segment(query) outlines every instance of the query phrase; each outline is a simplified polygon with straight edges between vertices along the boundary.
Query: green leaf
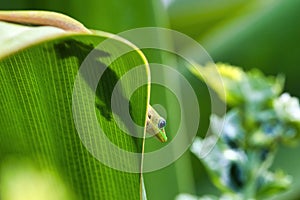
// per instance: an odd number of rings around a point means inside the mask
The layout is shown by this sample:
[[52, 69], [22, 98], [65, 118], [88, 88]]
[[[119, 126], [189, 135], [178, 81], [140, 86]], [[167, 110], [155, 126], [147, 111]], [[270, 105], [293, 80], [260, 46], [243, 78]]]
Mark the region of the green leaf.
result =
[[[109, 146], [102, 140], [97, 140], [99, 132], [94, 132], [101, 126], [110, 142], [119, 149], [130, 152], [142, 154], [142, 147], [143, 139], [137, 139], [125, 133], [119, 126], [117, 121], [126, 126], [126, 120], [119, 116], [114, 120], [114, 111], [110, 109], [112, 90], [121, 77], [136, 66], [143, 65], [140, 71], [133, 74], [136, 78], [122, 84], [122, 88], [118, 91], [122, 98], [118, 103], [130, 102], [130, 113], [134, 121], [142, 127], [145, 123], [146, 110], [149, 97], [149, 85], [141, 86], [131, 97], [127, 98], [133, 81], [148, 80], [149, 76], [147, 62], [143, 54], [132, 45], [119, 38], [112, 39], [111, 46], [93, 51], [92, 64], [88, 67], [96, 67], [89, 75], [79, 72], [79, 67], [91, 50], [112, 35], [101, 32], [93, 34], [78, 34], [70, 33], [51, 27], [30, 27], [5, 23], [1, 23], [0, 54], [0, 75], [1, 79], [0, 88], [0, 107], [1, 111], [0, 120], [0, 199], [15, 199], [21, 195], [30, 199], [86, 199], [141, 199], [141, 173], [130, 173], [111, 168], [99, 161], [99, 155], [104, 154], [103, 158], [114, 164], [121, 164], [124, 168], [141, 169], [141, 156], [136, 156], [135, 160], [110, 151]], [[99, 68], [103, 69], [108, 65], [96, 88], [95, 94], [90, 79]], [[79, 116], [74, 116], [74, 107], [86, 112]], [[74, 97], [74, 83], [79, 78], [79, 89]], [[144, 131], [140, 129], [130, 129], [131, 133], [135, 133], [143, 136]], [[82, 130], [77, 127], [78, 122], [84, 125], [85, 135], [80, 135]], [[127, 52], [123, 57], [116, 58], [122, 51]], [[92, 123], [95, 117], [97, 124]], [[76, 105], [73, 98], [77, 98]], [[122, 108], [128, 106], [120, 104]]]

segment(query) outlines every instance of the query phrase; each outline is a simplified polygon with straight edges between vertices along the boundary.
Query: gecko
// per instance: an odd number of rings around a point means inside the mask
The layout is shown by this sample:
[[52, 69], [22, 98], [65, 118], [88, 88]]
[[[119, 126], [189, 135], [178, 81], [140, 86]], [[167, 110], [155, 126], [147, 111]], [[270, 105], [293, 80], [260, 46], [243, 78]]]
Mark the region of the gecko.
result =
[[[66, 31], [76, 32], [81, 33], [92, 34], [92, 31], [86, 28], [83, 24], [72, 18], [66, 15], [59, 13], [48, 11], [0, 11], [0, 20], [15, 23], [37, 25], [51, 26], [55, 27], [60, 28]], [[159, 141], [163, 142], [167, 142], [167, 137], [165, 132], [166, 120], [158, 114], [152, 106], [148, 103], [148, 107], [146, 119], [146, 132], [151, 135], [156, 137]]]

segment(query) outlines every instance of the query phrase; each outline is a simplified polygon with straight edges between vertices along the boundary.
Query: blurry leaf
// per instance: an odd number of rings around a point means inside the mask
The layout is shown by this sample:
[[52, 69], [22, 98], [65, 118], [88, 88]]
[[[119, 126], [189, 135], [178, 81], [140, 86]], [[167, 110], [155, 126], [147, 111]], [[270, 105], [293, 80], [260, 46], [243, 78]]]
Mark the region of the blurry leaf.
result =
[[[7, 175], [8, 179], [1, 179], [1, 186], [8, 186], [7, 190], [17, 190], [18, 183], [26, 181], [23, 177], [30, 175], [34, 184], [49, 184], [39, 182], [46, 173], [53, 181], [50, 188], [51, 192], [63, 190], [62, 185], [70, 192], [72, 200], [78, 199], [139, 199], [141, 194], [140, 187], [141, 174], [122, 172], [106, 166], [95, 158], [91, 154], [83, 144], [76, 128], [72, 114], [72, 98], [75, 79], [79, 72], [79, 67], [91, 50], [111, 35], [105, 33], [91, 34], [76, 34], [63, 32], [54, 28], [36, 27], [30, 27], [1, 23], [0, 30], [11, 30], [9, 31], [1, 31], [0, 46], [0, 73], [1, 79], [0, 108], [1, 112], [0, 119], [0, 170]], [[141, 141], [134, 138], [124, 133], [113, 119], [110, 104], [111, 92], [119, 78], [135, 66], [147, 64], [144, 56], [131, 45], [115, 38], [112, 47], [104, 50], [97, 50], [90, 69], [102, 69], [106, 62], [113, 61], [105, 71], [98, 85], [95, 97], [90, 85], [89, 78], [80, 73], [82, 80], [77, 98], [83, 100], [77, 102], [79, 108], [87, 111], [86, 115], [78, 116], [78, 120], [85, 124], [85, 128], [89, 133], [98, 134], [95, 130], [100, 125], [111, 142], [119, 148], [131, 152], [142, 153]], [[142, 87], [130, 98], [131, 114], [134, 121], [144, 126], [148, 99], [148, 87]], [[110, 155], [109, 149], [102, 140], [97, 140], [88, 134], [87, 137], [96, 152], [105, 153], [105, 158], [140, 170], [140, 161], [137, 157], [136, 163], [126, 157], [117, 157], [120, 155]], [[5, 160], [14, 160], [18, 163], [20, 158], [25, 159], [28, 164], [34, 167], [33, 171], [24, 167], [24, 172], [18, 172], [19, 169], [11, 168]], [[89, 102], [83, 101], [90, 97], [96, 98], [96, 103], [93, 107], [94, 113], [89, 114]], [[119, 51], [121, 47], [131, 51], [118, 59], [114, 57]], [[148, 79], [147, 70], [145, 66], [142, 72], [135, 75], [140, 79]], [[130, 83], [124, 85], [121, 92], [126, 93], [130, 86]], [[90, 123], [96, 114], [98, 124]], [[55, 176], [60, 180], [59, 184], [55, 182]], [[15, 178], [8, 174], [17, 173]], [[1, 192], [0, 196], [6, 194]], [[46, 172], [51, 169], [51, 173]], [[123, 100], [127, 99], [124, 95]]]
[[[210, 119], [211, 121], [211, 127], [212, 131], [216, 136], [220, 135], [220, 139], [231, 148], [237, 148], [243, 146], [245, 141], [244, 142], [246, 135], [244, 128], [242, 126], [242, 120], [240, 114], [237, 110], [232, 110], [225, 115], [225, 117], [221, 118], [215, 115], [212, 115]], [[221, 133], [218, 133], [219, 130], [221, 130]]]
[[263, 173], [261, 177], [260, 176], [258, 180], [259, 182], [259, 187], [258, 196], [259, 198], [263, 198], [267, 196], [271, 196], [272, 194], [279, 193], [288, 189], [292, 183], [291, 176], [285, 175], [282, 171], [278, 171], [274, 173], [270, 172], [267, 172]]
[[41, 169], [38, 167], [33, 165], [33, 163], [23, 158], [15, 159], [10, 159], [4, 160], [4, 163], [2, 159], [2, 165], [0, 171], [1, 198], [5, 200], [25, 200], [23, 199], [38, 200], [42, 199], [45, 200], [69, 200], [76, 199], [73, 192], [65, 185], [63, 180], [50, 168]]
[[299, 101], [296, 97], [292, 97], [287, 93], [283, 93], [279, 98], [274, 100], [274, 107], [275, 111], [279, 118], [280, 118], [285, 121], [295, 123], [299, 125], [300, 125], [300, 108]]
[[[69, 1], [69, 7], [59, 7], [60, 10], [74, 15], [89, 28], [98, 29], [111, 32], [116, 33], [139, 27], [150, 26], [156, 26], [156, 20], [154, 16], [153, 1], [147, 1], [125, 0], [121, 1], [117, 0], [103, 1], [96, 0], [82, 1], [76, 1], [76, 3], [70, 0]], [[89, 12], [82, 12], [82, 8], [84, 9]], [[57, 2], [60, 0], [56, 0]]]
[[250, 103], [257, 104], [262, 104], [267, 103], [271, 100], [277, 97], [282, 92], [284, 85], [284, 77], [281, 75], [275, 76], [277, 77], [269, 76], [270, 77], [265, 76], [262, 72], [257, 69], [253, 69], [247, 72], [246, 71], [247, 77], [247, 78], [244, 82], [240, 83], [242, 84], [242, 89], [244, 98], [247, 103], [252, 104]]
[[[73, 17], [83, 23], [87, 27], [91, 29], [101, 30], [114, 33], [118, 33], [124, 31], [135, 28], [149, 26], [159, 26], [157, 25], [165, 26], [163, 19], [157, 16], [164, 14], [155, 8], [163, 9], [159, 0], [144, 1], [128, 0], [111, 0], [107, 1], [103, 0], [88, 0], [84, 1], [74, 0], [56, 0], [46, 1], [26, 0], [26, 4], [20, 9], [50, 10], [63, 13]], [[19, 5], [13, 1], [5, 3], [8, 5], [0, 5], [0, 9], [18, 9]]]
[[[208, 25], [213, 27], [205, 33], [205, 36], [201, 35], [198, 41], [202, 44], [216, 62], [226, 62], [243, 67], [245, 69], [258, 68], [264, 72], [270, 74], [284, 73], [287, 79], [286, 88], [289, 92], [297, 96], [300, 96], [300, 91], [297, 86], [299, 72], [298, 68], [300, 61], [298, 43], [299, 45], [300, 21], [295, 19], [299, 19], [300, 15], [297, 8], [300, 6], [300, 1], [294, 0], [287, 1], [283, 0], [271, 0], [263, 1], [257, 0], [255, 1], [244, 1], [244, 8], [239, 10], [237, 15], [226, 21], [220, 20], [217, 26], [213, 26], [209, 22]], [[201, 29], [201, 27], [196, 28]]]
[[248, 160], [247, 155], [242, 150], [236, 149], [231, 149], [224, 147], [219, 143], [219, 146], [215, 146], [213, 150], [204, 158], [199, 157], [199, 153], [201, 152], [201, 148], [203, 148], [203, 140], [197, 138], [192, 145], [191, 150], [203, 163], [211, 177], [214, 183], [222, 192], [229, 193], [234, 193], [242, 190], [246, 181], [248, 174], [247, 164]]
[[252, 3], [247, 1], [237, 0], [230, 0], [226, 1], [218, 0], [207, 1], [203, 0], [172, 0], [168, 9], [170, 19], [171, 27], [176, 30], [180, 31], [194, 38], [199, 38], [219, 25], [224, 23], [230, 20], [240, 14], [244, 7]]
[[[236, 199], [247, 199], [261, 196], [266, 197], [289, 189], [291, 180], [290, 178], [281, 172], [274, 174], [268, 171], [273, 162], [274, 153], [280, 143], [290, 144], [294, 142], [299, 133], [297, 124], [300, 111], [299, 102], [297, 98], [292, 98], [287, 92], [279, 97], [283, 87], [283, 76], [271, 77], [266, 77], [259, 71], [255, 69], [248, 72], [245, 72], [238, 68], [227, 65], [223, 65], [217, 64], [217, 68], [224, 82], [227, 97], [234, 97], [229, 100], [229, 105], [234, 107], [222, 119], [212, 114], [211, 119], [212, 128], [211, 129], [214, 135], [209, 136], [219, 139], [213, 150], [205, 157], [201, 159], [201, 149], [204, 148], [204, 140], [200, 139], [196, 139], [193, 144], [191, 150], [203, 163], [211, 177], [213, 182], [223, 193], [227, 193], [234, 196], [237, 191], [242, 197]], [[213, 80], [217, 75], [213, 71], [214, 65], [210, 63], [207, 67], [194, 67], [190, 70], [197, 75], [200, 79], [205, 80], [218, 94], [222, 94], [220, 88], [214, 84]], [[234, 101], [236, 97], [239, 97], [239, 101]]]
[[[204, 66], [195, 66], [191, 67], [191, 71], [198, 77], [206, 82], [209, 86], [213, 88], [220, 98], [231, 106], [239, 106], [246, 102], [253, 104], [259, 108], [280, 94], [283, 88], [284, 80], [282, 76], [272, 77], [267, 77], [263, 75], [260, 71], [255, 69], [248, 72], [244, 72], [241, 68], [225, 64], [219, 63], [217, 65], [218, 74], [214, 73], [215, 65], [211, 63]], [[225, 94], [226, 99], [224, 99], [224, 94], [223, 88], [214, 81], [219, 74], [222, 79], [224, 86], [225, 90]]]
[[[191, 72], [203, 81], [217, 93], [222, 100], [228, 103], [233, 105], [237, 104], [242, 101], [241, 92], [238, 84], [237, 83], [243, 79], [245, 75], [244, 74], [240, 69], [236, 67], [232, 67], [224, 64], [217, 64], [217, 70], [215, 70], [216, 66], [215, 64], [211, 63], [210, 63], [205, 66], [196, 66], [194, 65], [190, 67]], [[217, 84], [219, 83], [214, 80], [218, 78], [217, 76], [221, 76], [223, 83], [223, 85]]]

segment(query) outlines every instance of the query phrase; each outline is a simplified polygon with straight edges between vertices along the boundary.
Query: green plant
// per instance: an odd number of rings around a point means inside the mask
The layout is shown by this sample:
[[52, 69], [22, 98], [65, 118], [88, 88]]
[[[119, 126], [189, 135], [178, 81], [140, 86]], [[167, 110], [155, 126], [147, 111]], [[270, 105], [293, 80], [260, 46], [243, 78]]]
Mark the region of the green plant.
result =
[[[1, 9], [27, 9], [50, 10], [62, 12], [76, 18], [90, 28], [114, 33], [118, 33], [129, 29], [146, 26], [158, 26], [174, 29], [193, 37], [199, 41], [216, 61], [224, 61], [237, 64], [246, 68], [253, 67], [259, 67], [263, 71], [269, 74], [285, 73], [287, 81], [284, 89], [299, 97], [298, 80], [299, 68], [297, 68], [299, 61], [298, 37], [300, 24], [298, 8], [300, 1], [296, 0], [247, 1], [233, 0], [227, 1], [219, 0], [215, 1], [181, 0], [163, 1], [169, 4], [164, 7], [161, 0], [140, 1], [126, 0], [100, 0], [74, 1], [48, 0], [44, 1], [28, 0], [5, 0], [0, 3]], [[214, 193], [216, 190], [211, 185], [203, 170], [199, 170], [199, 162], [190, 152], [186, 152], [183, 156], [174, 163], [166, 168], [149, 173], [144, 174], [145, 185], [147, 190], [148, 199], [173, 199], [179, 193], [184, 192], [194, 194]], [[282, 165], [294, 178], [291, 193], [280, 196], [276, 199], [288, 199], [299, 196], [299, 159], [294, 159], [300, 149], [281, 149], [273, 164]], [[166, 109], [169, 123], [167, 129], [170, 142], [175, 135], [178, 121], [176, 117], [180, 116], [180, 112], [173, 109], [177, 105], [164, 90], [154, 85], [151, 90], [151, 100], [153, 104], [162, 104]], [[208, 96], [205, 92], [206, 88], [199, 80], [193, 82], [197, 89], [197, 94], [200, 101], [201, 113], [200, 136], [207, 129], [210, 103]], [[97, 179], [97, 175], [76, 179], [78, 188], [80, 184], [85, 188], [78, 189], [76, 198], [81, 198], [83, 192], [86, 188], [87, 183], [91, 184], [90, 178]], [[161, 148], [163, 146], [155, 140], [150, 139], [146, 143], [150, 150]], [[96, 188], [84, 193], [84, 199], [93, 198], [101, 190]], [[89, 167], [85, 168], [77, 167], [81, 174], [93, 174], [94, 170]], [[3, 135], [4, 139], [0, 139], [3, 148], [10, 145], [7, 135]], [[122, 193], [138, 192], [137, 190], [120, 186], [115, 188], [122, 188]], [[61, 127], [61, 123], [51, 123], [51, 128], [56, 130], [56, 126]], [[87, 162], [72, 162], [73, 167], [82, 163], [86, 167]], [[114, 193], [112, 184], [108, 193]], [[151, 61], [150, 57], [160, 57], [151, 55], [146, 58]], [[112, 182], [117, 179], [111, 178], [107, 183]], [[58, 141], [58, 149], [63, 149]], [[188, 80], [193, 81], [193, 77], [189, 76]], [[53, 115], [58, 119], [62, 115]], [[1, 29], [1, 36], [6, 30]], [[63, 113], [66, 106], [61, 106]], [[91, 164], [91, 168], [99, 168], [95, 166]], [[93, 195], [85, 195], [89, 191]], [[0, 114], [5, 116], [5, 110]], [[189, 50], [193, 54], [193, 47]], [[67, 179], [68, 185], [72, 182]], [[184, 43], [181, 48], [185, 49]], [[132, 175], [123, 174], [127, 177]], [[69, 173], [67, 178], [73, 174]], [[0, 44], [0, 48], [5, 46]], [[23, 121], [15, 124], [27, 122]], [[62, 177], [64, 182], [66, 177]], [[48, 134], [52, 136], [47, 129]], [[96, 184], [95, 180], [91, 182]]]
[[299, 142], [300, 130], [300, 109], [298, 99], [282, 92], [284, 80], [282, 76], [272, 77], [267, 77], [257, 70], [253, 70], [246, 72], [239, 68], [223, 64], [218, 64], [218, 69], [224, 84], [226, 97], [218, 86], [214, 84], [214, 77], [210, 70], [214, 65], [209, 63], [206, 67], [192, 68], [192, 72], [202, 79], [204, 75], [208, 85], [213, 88], [223, 101], [226, 101], [231, 109], [221, 118], [215, 115], [211, 116], [212, 131], [213, 135], [209, 137], [219, 137], [217, 144], [211, 152], [205, 157], [201, 159], [200, 152], [204, 144], [202, 139], [197, 138], [191, 147], [191, 151], [200, 158], [207, 170], [215, 186], [223, 193], [222, 197], [207, 196], [199, 198], [194, 197], [180, 196], [176, 199], [199, 199], [203, 200], [216, 199], [261, 199], [272, 196], [289, 189], [291, 182], [291, 177], [287, 175], [281, 170], [273, 171], [269, 168], [271, 167], [279, 145], [294, 145]]

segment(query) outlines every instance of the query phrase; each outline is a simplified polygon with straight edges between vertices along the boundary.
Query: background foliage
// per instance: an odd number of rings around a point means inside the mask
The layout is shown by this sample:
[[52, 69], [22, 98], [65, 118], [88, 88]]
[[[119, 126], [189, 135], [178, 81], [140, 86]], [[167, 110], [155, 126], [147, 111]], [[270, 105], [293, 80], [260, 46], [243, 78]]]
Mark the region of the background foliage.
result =
[[[300, 56], [299, 40], [300, 30], [300, 13], [298, 9], [300, 5], [300, 1], [296, 0], [255, 0], [251, 1], [235, 0], [224, 1], [220, 0], [207, 1], [203, 0], [166, 0], [162, 2], [158, 0], [147, 1], [129, 0], [112, 0], [108, 1], [90, 0], [83, 1], [75, 0], [68, 0], [62, 1], [56, 0], [48, 1], [26, 0], [5, 0], [0, 3], [0, 9], [43, 9], [63, 12], [83, 22], [87, 27], [117, 33], [132, 28], [146, 26], [160, 26], [174, 29], [185, 33], [200, 42], [216, 62], [223, 62], [246, 68], [244, 69], [258, 68], [266, 74], [275, 75], [279, 73], [285, 74], [286, 80], [285, 90], [293, 96], [300, 97], [299, 83], [298, 83]], [[202, 166], [190, 152], [186, 152], [184, 156], [168, 167], [145, 175], [145, 182], [148, 199], [173, 199], [177, 194], [182, 192], [200, 195], [209, 193], [214, 194], [218, 193], [207, 178]], [[293, 189], [287, 193], [276, 197], [276, 199], [298, 199], [300, 195], [298, 188], [300, 187], [300, 174], [298, 168], [300, 160], [296, 158], [300, 147], [292, 149], [281, 148], [275, 162], [275, 168], [279, 166], [294, 177]], [[209, 100], [206, 94], [206, 87], [187, 73], [186, 76], [190, 77], [191, 83], [197, 87], [200, 98], [201, 119], [199, 135], [204, 134], [208, 125], [209, 111], [204, 108], [209, 107]], [[166, 104], [170, 104], [169, 100], [164, 97], [164, 89], [153, 87], [151, 97], [153, 102], [162, 102]], [[149, 145], [156, 147], [157, 143], [150, 141]]]

